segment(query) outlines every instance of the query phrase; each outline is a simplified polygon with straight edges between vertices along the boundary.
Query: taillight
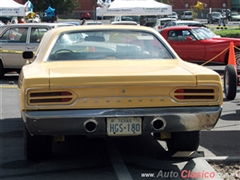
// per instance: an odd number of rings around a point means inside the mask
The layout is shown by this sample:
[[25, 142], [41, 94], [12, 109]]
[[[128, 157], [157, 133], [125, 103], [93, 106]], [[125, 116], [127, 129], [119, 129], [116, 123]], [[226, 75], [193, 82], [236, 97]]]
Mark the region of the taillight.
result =
[[[178, 89], [174, 91], [174, 93], [179, 94], [184, 93], [184, 89]], [[175, 98], [180, 99], [184, 99], [184, 95], [175, 95]]]
[[28, 102], [33, 103], [53, 103], [64, 102], [68, 102], [72, 100], [73, 99], [72, 95], [73, 95], [71, 92], [65, 91], [60, 92], [62, 91], [58, 92], [34, 92], [30, 93], [30, 101]]
[[[62, 96], [71, 96], [73, 94], [69, 92], [61, 92], [62, 94]], [[62, 103], [63, 102], [66, 102], [71, 101], [72, 98], [61, 98]]]
[[163, 26], [158, 26], [158, 29], [161, 29], [162, 27]]
[[174, 92], [174, 97], [178, 99], [193, 99], [197, 100], [197, 99], [201, 100], [206, 99], [214, 99], [215, 97], [215, 93], [214, 89], [176, 89]]

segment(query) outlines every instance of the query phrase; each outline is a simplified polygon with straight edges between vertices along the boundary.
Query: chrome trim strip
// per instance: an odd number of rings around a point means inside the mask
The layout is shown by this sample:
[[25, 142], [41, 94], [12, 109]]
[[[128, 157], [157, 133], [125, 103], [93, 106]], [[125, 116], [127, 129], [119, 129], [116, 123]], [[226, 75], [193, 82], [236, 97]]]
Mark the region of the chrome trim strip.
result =
[[223, 108], [219, 106], [206, 106], [202, 107], [179, 107], [147, 108], [142, 108], [120, 109], [103, 109], [71, 110], [54, 110], [48, 111], [50, 110], [42, 111], [24, 111], [25, 116], [32, 119], [47, 119], [66, 118], [86, 118], [105, 117], [124, 117], [147, 116], [145, 115], [150, 116], [169, 115], [178, 114], [178, 115], [185, 114], [195, 114], [193, 115], [202, 114], [211, 114], [211, 113], [220, 111]]
[[[191, 131], [196, 131], [206, 129], [212, 129], [216, 124], [221, 114], [222, 108], [221, 106], [205, 106], [203, 107], [187, 107], [165, 108], [151, 108], [117, 109], [77, 110], [64, 110], [42, 111], [23, 111], [22, 114], [23, 120], [32, 134], [46, 135], [63, 134], [61, 135], [73, 134], [77, 135], [81, 134], [90, 135], [85, 129], [83, 123], [89, 119], [95, 119], [99, 127], [95, 131], [90, 133], [94, 135], [99, 134], [107, 134], [106, 129], [106, 118], [111, 117], [140, 117], [143, 119], [142, 124], [142, 133], [161, 132]], [[152, 126], [152, 121], [157, 118], [165, 120], [166, 124], [163, 129], [155, 130]]]

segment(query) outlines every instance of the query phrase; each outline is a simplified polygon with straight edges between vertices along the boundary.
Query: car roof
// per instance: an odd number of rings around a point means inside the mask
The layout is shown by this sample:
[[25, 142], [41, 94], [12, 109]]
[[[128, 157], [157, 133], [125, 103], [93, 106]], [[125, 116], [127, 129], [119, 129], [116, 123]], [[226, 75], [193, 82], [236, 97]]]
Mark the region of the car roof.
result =
[[84, 23], [87, 25], [97, 25], [104, 24], [100, 21], [88, 21]]
[[177, 20], [173, 22], [180, 23], [200, 23], [200, 24], [202, 23], [198, 21], [188, 20]]
[[138, 25], [137, 22], [133, 21], [114, 21], [110, 24], [113, 25]]
[[12, 24], [6, 25], [9, 27], [14, 27], [18, 26], [19, 27], [24, 26], [22, 27], [29, 26], [34, 26], [32, 27], [39, 26], [51, 26], [51, 27], [55, 26], [59, 26], [64, 25], [69, 26], [72, 24], [68, 23], [46, 23], [48, 22], [44, 23], [45, 22], [41, 23], [26, 23]]
[[46, 32], [49, 33], [53, 34], [52, 35], [56, 33], [60, 33], [68, 31], [75, 31], [82, 30], [80, 31], [97, 30], [117, 30], [115, 29], [122, 30], [138, 30], [148, 31], [153, 33], [157, 33], [158, 32], [154, 29], [149, 27], [132, 25], [131, 26], [127, 25], [103, 25], [97, 25], [93, 26], [66, 26], [59, 28], [55, 28], [50, 31]]
[[176, 21], [176, 18], [160, 18], [158, 19], [156, 20], [169, 20]]
[[12, 24], [0, 26], [0, 35], [4, 30], [5, 29], [9, 27], [10, 28], [17, 27], [15, 28], [26, 27], [41, 27], [41, 26], [45, 27], [47, 26], [51, 28], [57, 27], [70, 26], [74, 26], [73, 24], [67, 23], [21, 23], [17, 24]]
[[81, 23], [79, 22], [75, 22], [77, 21], [73, 22], [72, 21], [70, 22], [65, 22], [68, 24], [77, 25], [81, 25]]
[[200, 27], [192, 26], [169, 26], [171, 27], [167, 27], [161, 30], [178, 30], [187, 29], [185, 30], [198, 28]]

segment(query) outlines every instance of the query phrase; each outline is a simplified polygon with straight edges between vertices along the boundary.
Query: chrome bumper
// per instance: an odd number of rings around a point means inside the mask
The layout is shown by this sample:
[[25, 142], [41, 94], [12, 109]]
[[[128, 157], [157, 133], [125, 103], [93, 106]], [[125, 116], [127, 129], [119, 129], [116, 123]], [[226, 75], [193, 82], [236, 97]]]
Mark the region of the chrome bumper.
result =
[[[223, 107], [215, 106], [213, 107], [188, 107], [166, 108], [147, 108], [125, 109], [108, 109], [86, 110], [62, 110], [40, 111], [23, 111], [22, 114], [23, 119], [31, 134], [38, 135], [106, 135], [107, 133], [106, 118], [113, 117], [142, 117], [142, 133], [161, 132], [191, 131], [195, 131], [207, 129], [212, 129], [216, 124], [221, 114], [222, 108]], [[160, 120], [163, 125], [160, 129], [153, 126], [155, 120]], [[96, 128], [92, 131], [86, 130], [86, 124], [90, 122], [90, 127], [95, 124]]]

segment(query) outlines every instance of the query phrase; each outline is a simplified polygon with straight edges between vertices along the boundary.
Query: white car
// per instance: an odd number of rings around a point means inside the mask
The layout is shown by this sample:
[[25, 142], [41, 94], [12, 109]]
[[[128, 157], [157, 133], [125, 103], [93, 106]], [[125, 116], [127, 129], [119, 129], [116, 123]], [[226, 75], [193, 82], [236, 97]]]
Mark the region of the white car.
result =
[[168, 18], [173, 18], [177, 20], [178, 20], [178, 14], [177, 13], [173, 11], [172, 14], [168, 15]]
[[191, 11], [183, 11], [183, 12], [181, 16], [181, 20], [193, 20], [193, 12]]
[[154, 27], [155, 31], [156, 30], [162, 29], [165, 24], [170, 21], [174, 21], [177, 19], [173, 18], [161, 18], [159, 19], [158, 19]]
[[115, 16], [113, 20], [113, 22], [120, 21], [134, 21], [138, 24], [140, 24], [140, 16], [138, 15], [135, 15], [131, 16]]
[[5, 25], [1, 20], [0, 22], [0, 26], [1, 26]]

